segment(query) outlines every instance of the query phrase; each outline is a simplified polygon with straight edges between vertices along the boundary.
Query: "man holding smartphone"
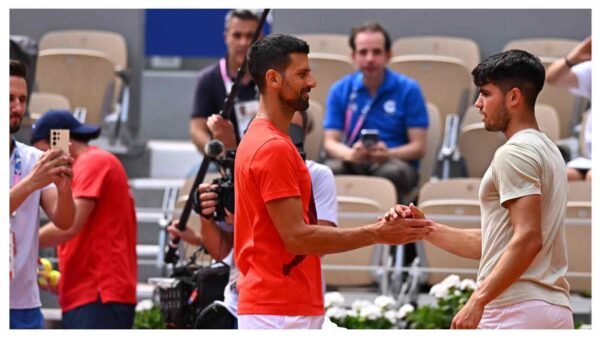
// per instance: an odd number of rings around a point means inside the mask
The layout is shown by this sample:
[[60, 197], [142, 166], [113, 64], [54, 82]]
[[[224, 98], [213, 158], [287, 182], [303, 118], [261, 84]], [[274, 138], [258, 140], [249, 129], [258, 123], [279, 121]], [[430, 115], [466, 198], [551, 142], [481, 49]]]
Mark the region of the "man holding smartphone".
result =
[[119, 160], [113, 154], [87, 143], [100, 135], [100, 127], [79, 123], [69, 111], [53, 110], [45, 113], [33, 126], [31, 144], [44, 151], [55, 141], [54, 129], [67, 129], [71, 136], [69, 151], [74, 159], [72, 189], [77, 209], [73, 226], [65, 231], [50, 222], [39, 230], [39, 247], [57, 247], [61, 275], [58, 289], [59, 302], [62, 310], [63, 327], [71, 329], [125, 329], [132, 328], [136, 302], [137, 270], [137, 258], [136, 254], [137, 228], [133, 198], [129, 188], [127, 175]]
[[10, 329], [43, 329], [44, 325], [36, 273], [39, 249], [38, 245], [39, 207], [41, 206], [57, 228], [66, 229], [72, 226], [75, 212], [75, 208], [72, 196], [71, 183], [72, 172], [71, 165], [73, 158], [57, 149], [43, 153], [36, 149], [16, 141], [13, 134], [19, 131], [27, 104], [27, 73], [24, 63], [10, 59], [9, 117], [10, 125], [10, 166], [9, 170], [10, 180], [10, 257]]
[[352, 57], [359, 71], [344, 77], [332, 86], [328, 99], [324, 122], [325, 134], [324, 147], [330, 159], [327, 163], [336, 174], [348, 174], [371, 175], [387, 178], [394, 183], [399, 199], [417, 184], [419, 159], [423, 156], [425, 149], [426, 130], [428, 126], [428, 116], [423, 97], [416, 81], [400, 74], [395, 73], [385, 67], [391, 58], [391, 44], [389, 35], [379, 23], [367, 23], [353, 28], [350, 42]]

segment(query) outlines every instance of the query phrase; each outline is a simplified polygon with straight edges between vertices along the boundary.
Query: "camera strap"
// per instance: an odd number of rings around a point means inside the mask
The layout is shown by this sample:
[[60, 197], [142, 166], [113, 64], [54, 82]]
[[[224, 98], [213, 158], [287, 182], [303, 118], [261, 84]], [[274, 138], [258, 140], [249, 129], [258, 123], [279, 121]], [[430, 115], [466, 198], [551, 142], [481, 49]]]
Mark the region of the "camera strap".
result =
[[[314, 225], [318, 224], [318, 219], [315, 201], [314, 200], [313, 188], [311, 185], [311, 194], [309, 202], [309, 209], [308, 211], [309, 223]], [[297, 255], [288, 263], [283, 265], [283, 276], [288, 276], [292, 269], [303, 261], [306, 255]]]

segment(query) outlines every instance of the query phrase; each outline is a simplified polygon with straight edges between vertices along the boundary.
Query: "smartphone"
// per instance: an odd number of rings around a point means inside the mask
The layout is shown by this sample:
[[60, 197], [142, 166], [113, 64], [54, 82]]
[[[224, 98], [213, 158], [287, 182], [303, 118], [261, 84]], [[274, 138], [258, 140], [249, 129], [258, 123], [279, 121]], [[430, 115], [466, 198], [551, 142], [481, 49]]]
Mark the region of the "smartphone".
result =
[[361, 131], [361, 140], [364, 146], [367, 147], [373, 146], [379, 142], [379, 131], [376, 129], [364, 129], [362, 130]]
[[69, 154], [69, 146], [70, 130], [66, 129], [50, 129], [50, 149], [61, 149], [65, 154]]

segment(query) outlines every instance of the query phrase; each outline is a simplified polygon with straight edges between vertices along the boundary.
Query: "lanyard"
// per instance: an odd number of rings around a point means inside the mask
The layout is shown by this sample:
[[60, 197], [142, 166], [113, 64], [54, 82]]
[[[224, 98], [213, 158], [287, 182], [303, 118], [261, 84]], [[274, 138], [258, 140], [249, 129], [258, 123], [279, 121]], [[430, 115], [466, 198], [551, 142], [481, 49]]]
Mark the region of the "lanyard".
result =
[[221, 58], [219, 62], [220, 66], [220, 71], [221, 77], [225, 86], [226, 92], [226, 97], [231, 91], [231, 89], [233, 85], [233, 82], [229, 76], [227, 71], [226, 60], [225, 58]]
[[362, 82], [362, 76], [360, 76], [353, 85], [353, 88], [349, 98], [349, 103], [346, 109], [345, 124], [345, 133], [347, 137], [346, 141], [346, 145], [351, 147], [358, 135], [358, 134], [362, 127], [371, 108], [373, 103], [377, 97], [377, 94], [367, 102], [365, 106], [361, 109], [360, 115], [356, 123], [354, 128], [350, 134], [351, 119], [355, 111], [358, 107], [357, 102], [356, 104], [358, 93], [358, 84]]
[[14, 139], [12, 140], [14, 147], [13, 145], [14, 161], [14, 169], [11, 177], [12, 179], [10, 183], [10, 187], [12, 187], [18, 183], [21, 179], [22, 175], [22, 163], [20, 154], [16, 145], [16, 143]]

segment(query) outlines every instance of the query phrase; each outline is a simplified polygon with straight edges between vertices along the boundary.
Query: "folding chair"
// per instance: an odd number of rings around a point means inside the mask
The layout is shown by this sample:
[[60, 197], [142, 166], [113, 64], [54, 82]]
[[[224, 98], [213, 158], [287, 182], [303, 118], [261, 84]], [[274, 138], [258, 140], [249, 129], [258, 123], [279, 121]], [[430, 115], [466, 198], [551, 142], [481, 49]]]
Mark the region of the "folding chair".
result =
[[490, 132], [484, 129], [484, 123], [476, 123], [463, 127], [458, 139], [460, 152], [465, 161], [469, 177], [483, 177], [490, 164], [497, 149], [507, 141], [502, 133], [498, 132]]
[[313, 75], [317, 83], [316, 87], [312, 89], [310, 95], [312, 100], [317, 101], [323, 107], [326, 109], [327, 99], [331, 86], [336, 82], [346, 75], [353, 73], [355, 70], [351, 59], [346, 56], [311, 52], [309, 55], [309, 60]]
[[47, 33], [40, 39], [39, 48], [41, 50], [60, 48], [86, 49], [104, 52], [113, 63], [117, 69], [123, 69], [127, 68], [127, 45], [123, 36], [115, 32], [94, 30], [61, 30], [59, 31], [51, 31]]
[[592, 252], [591, 248], [592, 234], [592, 221], [591, 216], [592, 210], [591, 201], [569, 201], [567, 204], [567, 212], [565, 226], [565, 235], [567, 243], [568, 265], [567, 279], [571, 287], [571, 291], [589, 293], [591, 290], [591, 260]]
[[380, 211], [387, 211], [391, 207], [396, 204], [397, 200], [396, 190], [392, 182], [384, 178], [371, 176], [353, 175], [335, 175], [336, 191], [339, 196], [351, 196], [371, 199], [377, 202], [381, 207]]
[[424, 156], [420, 159], [419, 176], [419, 183], [417, 189], [430, 180], [436, 164], [436, 159], [443, 135], [440, 113], [438, 108], [433, 103], [427, 102], [427, 106], [429, 121], [429, 126], [427, 131], [426, 148]]
[[323, 145], [324, 134], [323, 127], [324, 110], [321, 104], [314, 100], [310, 100], [309, 107], [307, 111], [312, 127], [311, 131], [305, 136], [304, 147], [307, 159], [312, 160], [319, 163], [321, 159], [321, 152]]
[[[478, 270], [479, 264], [478, 260], [460, 257], [441, 249], [426, 241], [419, 241], [417, 248], [422, 264], [426, 269], [424, 275], [429, 286], [440, 282], [450, 274], [456, 274], [463, 278], [468, 278], [475, 279]], [[425, 213], [428, 218], [452, 227], [464, 229], [480, 228], [480, 208], [478, 200], [458, 199], [449, 199], [445, 200], [430, 200], [420, 203], [419, 206]]]
[[[371, 176], [353, 175], [335, 175], [336, 189], [338, 196], [338, 222], [355, 226], [372, 223], [377, 221], [377, 216], [383, 215], [387, 210], [397, 203], [397, 196], [395, 188], [392, 182], [384, 178]], [[391, 247], [382, 245], [374, 245], [365, 258], [368, 258], [371, 266], [381, 267], [391, 263]], [[370, 277], [371, 282], [375, 282], [379, 283], [382, 290], [387, 289], [388, 280], [387, 275], [380, 270], [367, 271]], [[349, 197], [354, 197], [374, 201], [376, 204], [369, 202], [359, 208], [347, 201]], [[353, 208], [354, 212], [349, 214], [345, 212], [349, 208]]]
[[33, 92], [30, 98], [29, 104], [28, 106], [31, 118], [35, 120], [39, 118], [46, 112], [52, 109], [60, 109], [71, 110], [69, 100], [65, 96], [57, 94], [45, 92]]
[[420, 191], [419, 198], [419, 205], [426, 202], [434, 200], [457, 199], [478, 200], [479, 190], [481, 182], [481, 178], [451, 178], [446, 180], [432, 181], [424, 184]]
[[465, 65], [460, 59], [452, 57], [432, 55], [407, 55], [393, 57], [390, 61], [389, 67], [393, 70], [414, 79], [418, 82], [426, 101], [435, 104], [441, 112], [441, 121], [445, 121], [447, 116], [451, 114], [457, 114], [462, 115], [466, 108], [471, 102], [472, 82], [470, 72]]
[[560, 124], [559, 117], [556, 111], [552, 106], [545, 104], [536, 104], [535, 109], [536, 120], [541, 131], [545, 133], [551, 141], [555, 142], [560, 139]]
[[113, 139], [118, 137], [121, 131], [120, 125], [127, 122], [129, 113], [130, 99], [130, 71], [127, 65], [128, 60], [127, 45], [125, 38], [120, 34], [115, 32], [98, 30], [60, 30], [47, 32], [40, 40], [40, 50], [59, 49], [78, 49], [102, 52], [111, 60], [114, 65], [114, 88], [110, 103], [110, 111], [115, 113], [109, 117], [109, 122], [115, 123]]
[[528, 38], [524, 39], [517, 39], [509, 41], [504, 47], [503, 51], [514, 49], [521, 49], [539, 57], [549, 57], [558, 58], [562, 57], [571, 51], [571, 50], [581, 42], [579, 40], [556, 38]]
[[[568, 89], [547, 83], [546, 82], [536, 101], [538, 105], [543, 104], [549, 105], [555, 109], [559, 120], [559, 138], [567, 138], [573, 135], [575, 125], [579, 122], [580, 116], [584, 109], [586, 100], [583, 98], [573, 95]], [[555, 59], [541, 58], [541, 60], [546, 69], [550, 66]]]
[[592, 197], [592, 186], [591, 182], [587, 181], [568, 181], [568, 201], [579, 202], [590, 202]]
[[339, 34], [333, 34], [316, 33], [312, 34], [297, 34], [296, 37], [305, 40], [309, 44], [311, 53], [323, 53], [339, 55], [346, 57], [351, 56], [352, 51], [349, 45], [349, 39], [347, 35]]
[[95, 51], [75, 49], [48, 49], [40, 52], [37, 65], [36, 80], [39, 91], [59, 94], [67, 97], [73, 107], [85, 107], [87, 111], [86, 123], [93, 124], [100, 124], [103, 120], [103, 114], [110, 112], [110, 103], [112, 99], [114, 80], [114, 65], [104, 53]]
[[410, 36], [396, 39], [392, 44], [392, 55], [394, 56], [418, 54], [423, 55], [431, 55], [450, 56], [462, 60], [468, 69], [472, 69], [477, 66], [480, 61], [480, 52], [479, 47], [474, 40], [466, 38], [451, 36]]
[[[374, 275], [377, 273], [376, 268], [381, 266], [381, 261], [380, 257], [383, 249], [381, 245], [372, 245], [345, 252], [324, 255], [322, 259], [324, 279], [327, 285], [338, 287], [360, 287], [373, 286], [376, 282]], [[338, 226], [341, 228], [352, 228], [376, 221], [376, 219], [369, 221], [369, 216], [365, 217], [364, 214], [382, 214], [382, 211], [377, 201], [367, 198], [351, 196], [338, 196]]]

